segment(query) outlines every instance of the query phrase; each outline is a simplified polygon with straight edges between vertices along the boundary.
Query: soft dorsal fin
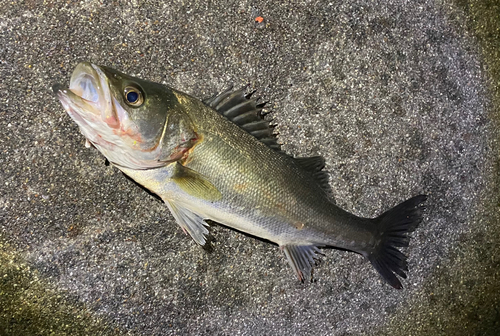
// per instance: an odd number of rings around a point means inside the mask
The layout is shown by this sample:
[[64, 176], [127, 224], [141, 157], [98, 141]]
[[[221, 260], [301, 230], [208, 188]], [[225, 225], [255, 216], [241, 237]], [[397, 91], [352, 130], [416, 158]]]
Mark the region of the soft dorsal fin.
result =
[[315, 156], [311, 157], [307, 157], [295, 158], [294, 159], [297, 165], [303, 169], [311, 173], [316, 180], [320, 187], [327, 192], [331, 192], [328, 175], [327, 171], [323, 171], [325, 164], [325, 159], [321, 156]]
[[324, 167], [325, 165], [325, 161], [323, 157], [321, 156], [315, 156], [311, 157], [302, 157], [294, 158], [296, 163], [298, 165], [305, 170], [312, 172], [317, 172], [321, 171]]
[[276, 136], [273, 132], [273, 127], [269, 125], [269, 121], [263, 119], [262, 110], [266, 103], [257, 104], [257, 100], [251, 97], [255, 91], [245, 95], [246, 87], [234, 91], [231, 86], [223, 92], [205, 100], [204, 103], [212, 108], [246, 131], [271, 148], [279, 151], [281, 147], [278, 143]]

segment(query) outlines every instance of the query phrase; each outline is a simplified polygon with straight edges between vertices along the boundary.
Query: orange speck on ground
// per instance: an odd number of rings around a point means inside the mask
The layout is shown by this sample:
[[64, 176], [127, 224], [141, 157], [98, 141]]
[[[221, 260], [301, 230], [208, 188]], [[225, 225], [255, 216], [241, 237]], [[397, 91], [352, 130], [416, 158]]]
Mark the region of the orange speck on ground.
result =
[[257, 18], [256, 16], [255, 21], [259, 23], [263, 22], [264, 18], [260, 16], [258, 17]]

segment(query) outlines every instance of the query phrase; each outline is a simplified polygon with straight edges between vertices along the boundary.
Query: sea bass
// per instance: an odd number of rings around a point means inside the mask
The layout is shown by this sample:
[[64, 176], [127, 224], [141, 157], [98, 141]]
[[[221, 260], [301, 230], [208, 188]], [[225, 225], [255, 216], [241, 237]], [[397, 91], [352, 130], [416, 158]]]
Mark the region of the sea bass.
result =
[[409, 236], [422, 219], [425, 195], [418, 195], [402, 203], [373, 219], [359, 217], [336, 206], [329, 196], [328, 174], [323, 170], [325, 163], [323, 157], [294, 158], [282, 152], [272, 129], [261, 113], [263, 106], [243, 90], [229, 90], [203, 101], [164, 85], [133, 77], [110, 68], [85, 62], [78, 64], [71, 77], [69, 89], [56, 84], [53, 89], [68, 114], [78, 125], [85, 138], [115, 166], [138, 183], [161, 197], [177, 222], [199, 245], [205, 245], [208, 233], [206, 220], [210, 220], [277, 244], [284, 253], [292, 269], [302, 282], [311, 276], [311, 271], [320, 252], [319, 247], [333, 247], [357, 252], [368, 259], [386, 282], [395, 288], [403, 288], [398, 277], [406, 278], [407, 258], [398, 248], [408, 246]]

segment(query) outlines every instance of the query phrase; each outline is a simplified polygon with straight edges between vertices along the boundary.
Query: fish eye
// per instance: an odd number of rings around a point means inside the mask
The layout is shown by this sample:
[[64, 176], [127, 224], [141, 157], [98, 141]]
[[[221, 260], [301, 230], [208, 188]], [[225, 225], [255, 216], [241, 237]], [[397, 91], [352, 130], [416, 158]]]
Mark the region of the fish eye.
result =
[[124, 89], [124, 97], [127, 104], [134, 107], [137, 107], [142, 105], [144, 101], [142, 91], [135, 87], [129, 86]]

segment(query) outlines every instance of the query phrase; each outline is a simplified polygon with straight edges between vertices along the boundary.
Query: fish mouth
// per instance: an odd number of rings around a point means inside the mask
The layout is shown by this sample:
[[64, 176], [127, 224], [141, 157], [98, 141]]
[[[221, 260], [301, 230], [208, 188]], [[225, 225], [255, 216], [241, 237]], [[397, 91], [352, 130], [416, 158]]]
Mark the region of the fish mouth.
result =
[[106, 145], [104, 142], [107, 134], [119, 127], [120, 122], [115, 112], [114, 104], [111, 94], [110, 86], [107, 76], [100, 67], [88, 62], [82, 62], [77, 65], [71, 77], [69, 88], [65, 88], [61, 85], [57, 84], [52, 87], [54, 91], [67, 113], [79, 126], [82, 132], [92, 144]]
[[78, 111], [85, 107], [85, 112], [102, 115], [104, 113], [105, 115], [110, 114], [112, 109], [109, 84], [106, 75], [98, 66], [88, 62], [82, 62], [77, 65], [71, 76], [69, 88], [65, 89], [60, 85], [54, 85], [53, 90], [64, 105], [66, 103], [79, 108]]
[[77, 65], [71, 77], [69, 89], [76, 95], [88, 102], [95, 103], [99, 103], [105, 96], [104, 91], [108, 86], [105, 80], [104, 75], [98, 66], [85, 62]]

